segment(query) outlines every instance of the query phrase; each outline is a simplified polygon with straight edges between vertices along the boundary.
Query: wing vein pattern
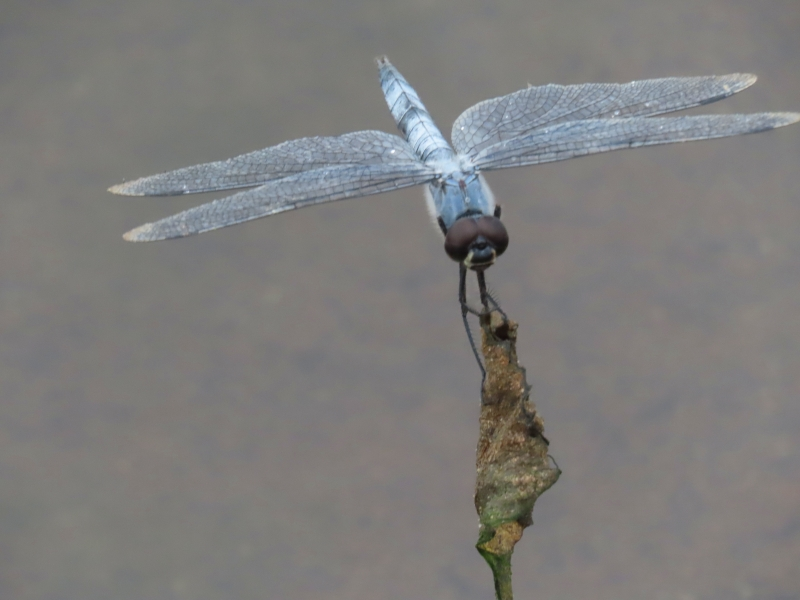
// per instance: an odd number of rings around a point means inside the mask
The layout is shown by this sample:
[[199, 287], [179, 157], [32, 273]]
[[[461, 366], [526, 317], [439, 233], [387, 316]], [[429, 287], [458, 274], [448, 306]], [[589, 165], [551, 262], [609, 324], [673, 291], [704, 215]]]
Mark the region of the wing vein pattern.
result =
[[452, 129], [452, 143], [457, 152], [472, 157], [490, 145], [529, 134], [536, 129], [564, 122], [621, 117], [646, 117], [685, 109], [721, 100], [750, 86], [756, 81], [756, 76], [748, 74], [729, 74], [731, 75], [640, 80], [622, 84], [610, 83], [590, 83], [574, 85], [549, 84], [531, 87], [503, 96], [481, 102], [469, 108], [457, 118]]
[[110, 189], [113, 193], [138, 196], [167, 196], [250, 187], [296, 174], [336, 165], [379, 165], [388, 162], [399, 164], [405, 161], [411, 166], [420, 162], [410, 145], [399, 136], [380, 131], [367, 130], [329, 137], [310, 137], [293, 140], [221, 161], [200, 164], [156, 175], [145, 177], [115, 186]]
[[259, 187], [245, 191], [192, 208], [167, 218], [140, 226], [126, 233], [124, 237], [129, 241], [153, 241], [181, 237], [204, 232], [306, 206], [343, 199], [364, 196], [429, 182], [437, 175], [436, 171], [418, 161], [411, 162], [362, 165], [336, 165], [295, 174], [271, 181]]
[[531, 165], [563, 160], [580, 156], [629, 148], [723, 137], [760, 132], [796, 122], [800, 117], [797, 113], [755, 113], [751, 114], [709, 115], [673, 117], [642, 117], [586, 120], [565, 122], [488, 146], [472, 158], [473, 165], [480, 170], [488, 170]]

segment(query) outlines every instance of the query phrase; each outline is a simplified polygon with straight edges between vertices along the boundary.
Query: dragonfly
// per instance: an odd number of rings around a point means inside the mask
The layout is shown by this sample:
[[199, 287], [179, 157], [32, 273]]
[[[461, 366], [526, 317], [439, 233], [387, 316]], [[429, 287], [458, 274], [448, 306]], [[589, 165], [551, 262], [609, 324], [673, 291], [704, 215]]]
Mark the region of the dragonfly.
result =
[[[300, 138], [221, 161], [200, 164], [126, 182], [109, 188], [110, 193], [134, 196], [167, 196], [250, 188], [136, 228], [124, 234], [124, 240], [142, 242], [185, 237], [308, 206], [423, 185], [429, 213], [443, 235], [445, 253], [459, 265], [459, 304], [469, 342], [485, 380], [486, 374], [469, 327], [467, 314], [483, 316], [501, 308], [487, 289], [484, 273], [508, 247], [510, 237], [500, 218], [502, 213], [482, 173], [487, 171], [540, 164], [621, 149], [716, 138], [766, 131], [800, 121], [800, 113], [782, 112], [677, 116], [658, 116], [722, 100], [750, 86], [757, 80], [753, 74], [663, 78], [619, 83], [552, 84], [533, 86], [475, 104], [454, 120], [449, 144], [410, 84], [384, 55], [376, 59], [383, 94], [402, 136], [374, 130], [357, 131], [337, 136]], [[476, 273], [482, 309], [473, 309], [467, 302], [466, 282], [469, 271]]]

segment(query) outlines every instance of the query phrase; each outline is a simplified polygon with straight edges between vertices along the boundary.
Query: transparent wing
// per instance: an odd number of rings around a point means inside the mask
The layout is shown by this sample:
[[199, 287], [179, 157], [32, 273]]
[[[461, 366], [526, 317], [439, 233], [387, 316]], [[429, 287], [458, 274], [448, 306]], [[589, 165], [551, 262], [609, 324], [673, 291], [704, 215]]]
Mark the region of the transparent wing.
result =
[[207, 203], [155, 222], [143, 225], [126, 233], [124, 238], [129, 241], [153, 241], [186, 236], [216, 229], [306, 206], [393, 190], [428, 182], [438, 175], [437, 171], [416, 160], [393, 163], [385, 162], [378, 164], [329, 166], [288, 176], [268, 182], [262, 186]]
[[473, 106], [460, 115], [453, 125], [452, 142], [457, 152], [472, 157], [489, 145], [532, 133], [536, 129], [564, 122], [619, 117], [638, 117], [651, 116], [684, 109], [721, 100], [752, 85], [757, 78], [750, 74], [730, 74], [732, 75], [642, 80], [622, 84], [606, 83], [591, 83], [567, 86], [554, 84], [527, 88], [508, 95], [484, 101]]
[[488, 170], [538, 164], [620, 149], [687, 141], [700, 140], [759, 132], [787, 125], [800, 120], [800, 113], [756, 113], [752, 114], [710, 115], [673, 117], [642, 117], [586, 120], [562, 123], [537, 130], [527, 135], [500, 142], [485, 148], [472, 158], [473, 165], [481, 170]]
[[269, 181], [299, 173], [335, 165], [369, 165], [386, 163], [419, 162], [410, 145], [399, 136], [379, 131], [360, 131], [333, 137], [311, 137], [288, 141], [280, 144], [225, 160], [197, 165], [135, 180], [111, 187], [109, 191], [116, 194], [140, 196], [165, 196], [224, 190], [261, 185]]

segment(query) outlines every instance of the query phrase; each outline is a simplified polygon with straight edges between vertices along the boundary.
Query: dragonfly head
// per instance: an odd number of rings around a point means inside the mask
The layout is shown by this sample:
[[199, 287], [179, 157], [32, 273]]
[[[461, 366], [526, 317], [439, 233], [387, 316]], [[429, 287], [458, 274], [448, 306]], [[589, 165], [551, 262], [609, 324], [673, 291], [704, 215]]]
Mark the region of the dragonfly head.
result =
[[481, 271], [492, 265], [495, 261], [508, 247], [509, 239], [507, 231], [498, 217], [482, 215], [477, 217], [473, 216], [465, 216], [457, 219], [446, 233], [445, 238], [445, 250], [449, 257], [455, 261], [462, 263], [472, 270]]

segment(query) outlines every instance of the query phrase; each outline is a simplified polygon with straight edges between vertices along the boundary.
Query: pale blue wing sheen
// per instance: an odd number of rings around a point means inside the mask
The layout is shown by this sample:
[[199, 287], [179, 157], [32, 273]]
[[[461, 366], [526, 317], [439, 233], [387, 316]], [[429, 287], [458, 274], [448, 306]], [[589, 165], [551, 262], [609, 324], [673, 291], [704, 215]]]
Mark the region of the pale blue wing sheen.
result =
[[636, 117], [651, 116], [685, 109], [723, 99], [750, 86], [757, 80], [752, 74], [729, 74], [731, 75], [641, 80], [622, 84], [610, 83], [590, 83], [574, 85], [551, 84], [532, 87], [478, 103], [465, 111], [455, 121], [452, 131], [452, 143], [457, 152], [471, 157], [477, 154], [487, 146], [531, 133], [535, 129], [564, 122], [619, 117]]
[[800, 113], [755, 113], [754, 114], [710, 115], [674, 117], [645, 117], [598, 119], [566, 122], [536, 130], [526, 135], [499, 142], [483, 149], [472, 158], [472, 164], [479, 170], [488, 170], [539, 164], [592, 154], [627, 148], [715, 138], [759, 132], [787, 125], [800, 120]]
[[232, 189], [260, 185], [269, 181], [328, 166], [341, 165], [378, 165], [390, 162], [396, 164], [407, 162], [410, 166], [420, 162], [408, 142], [396, 135], [378, 131], [359, 131], [333, 137], [310, 137], [293, 140], [221, 161], [201, 164], [138, 179], [111, 187], [109, 191], [117, 194], [140, 196], [166, 196]]
[[128, 232], [124, 236], [127, 241], [153, 241], [181, 237], [212, 230], [306, 206], [389, 191], [429, 182], [439, 174], [416, 159], [410, 161], [336, 165], [298, 173], [270, 181], [262, 186], [207, 203], [155, 222], [143, 225]]

